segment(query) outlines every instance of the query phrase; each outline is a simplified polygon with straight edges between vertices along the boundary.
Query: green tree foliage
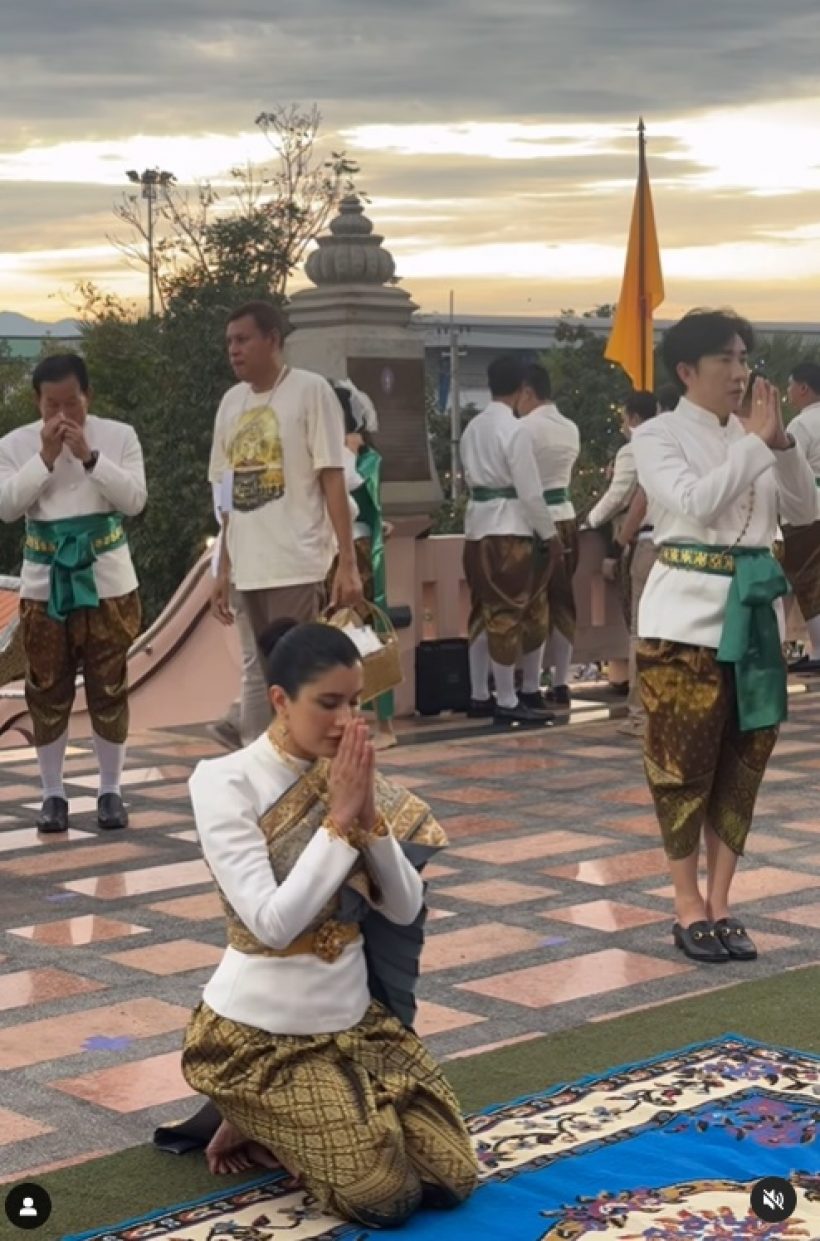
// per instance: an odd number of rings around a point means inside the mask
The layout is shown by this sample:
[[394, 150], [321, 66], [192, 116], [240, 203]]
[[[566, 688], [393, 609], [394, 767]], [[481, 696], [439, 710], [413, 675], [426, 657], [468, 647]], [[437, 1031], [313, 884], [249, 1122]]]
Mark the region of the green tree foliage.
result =
[[[84, 350], [93, 377], [96, 412], [130, 422], [137, 430], [144, 452], [149, 489], [146, 511], [131, 524], [129, 535], [140, 580], [146, 621], [155, 617], [203, 551], [215, 525], [207, 468], [215, 413], [222, 395], [236, 381], [227, 363], [224, 341], [227, 315], [241, 303], [255, 298], [282, 301], [290, 274], [301, 261], [311, 237], [321, 231], [350, 185], [356, 166], [338, 151], [325, 160], [316, 148], [319, 112], [287, 108], [260, 116], [256, 121], [272, 139], [274, 158], [271, 167], [238, 169], [234, 173], [236, 194], [229, 209], [205, 186], [191, 202], [170, 186], [162, 206], [162, 234], [156, 265], [162, 315], [145, 318], [91, 286], [81, 288]], [[142, 253], [138, 199], [116, 214], [136, 229], [133, 258]]]

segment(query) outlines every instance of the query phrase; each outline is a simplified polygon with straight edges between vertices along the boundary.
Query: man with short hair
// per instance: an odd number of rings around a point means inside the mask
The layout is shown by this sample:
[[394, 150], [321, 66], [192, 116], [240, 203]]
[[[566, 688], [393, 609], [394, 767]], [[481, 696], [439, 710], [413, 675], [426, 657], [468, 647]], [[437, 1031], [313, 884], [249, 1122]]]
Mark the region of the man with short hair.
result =
[[[795, 595], [808, 632], [810, 651], [792, 666], [794, 671], [820, 672], [820, 520], [816, 519], [803, 527], [783, 526], [784, 549], [784, 567]], [[793, 368], [786, 390], [788, 403], [798, 414], [788, 424], [789, 432], [804, 451], [820, 489], [820, 364], [806, 360]]]
[[[573, 579], [578, 563], [578, 535], [575, 511], [570, 495], [572, 473], [580, 451], [580, 436], [576, 424], [563, 415], [552, 400], [550, 375], [539, 363], [527, 366], [516, 408], [521, 422], [520, 434], [528, 444], [538, 469], [543, 495], [562, 545], [563, 554], [554, 571], [544, 580], [547, 561], [543, 557], [533, 584], [534, 605], [538, 610], [544, 644], [549, 639], [549, 663], [552, 670], [552, 682], [547, 698], [550, 703], [565, 709], [570, 707], [569, 679], [576, 621]], [[525, 677], [521, 699], [529, 705], [541, 705], [540, 683], [538, 679], [542, 661], [539, 657], [538, 673], [533, 668], [529, 681]]]
[[[552, 566], [562, 553], [528, 440], [523, 437], [514, 413], [524, 378], [524, 364], [514, 356], [502, 356], [490, 363], [488, 373], [491, 402], [468, 424], [461, 441], [461, 458], [469, 495], [465, 517], [464, 569], [472, 604], [468, 625], [472, 716], [492, 716], [499, 726], [542, 725], [551, 719], [548, 712], [520, 700], [515, 688], [516, 662], [521, 663], [527, 683], [540, 672], [542, 638], [531, 605], [536, 556], [547, 556]], [[492, 668], [496, 694], [495, 704], [489, 693], [489, 675]]]
[[[676, 377], [684, 394], [675, 410], [650, 419], [632, 436], [639, 481], [654, 509], [654, 539], [659, 553], [641, 598], [637, 660], [646, 721], [643, 756], [675, 891], [674, 943], [688, 958], [705, 963], [753, 959], [758, 953], [743, 924], [730, 912], [730, 890], [738, 858], [744, 851], [760, 783], [787, 708], [786, 675], [774, 602], [788, 590], [786, 579], [772, 552], [779, 515], [799, 526], [812, 519], [816, 506], [814, 475], [799, 445], [784, 429], [778, 392], [764, 378], [755, 379], [750, 413], [745, 425], [736, 417], [748, 383], [754, 336], [749, 322], [727, 311], [692, 311], [664, 335], [663, 354], [668, 373]], [[698, 885], [698, 864], [701, 836], [706, 840], [707, 884], [705, 899]]]
[[67, 831], [69, 809], [63, 782], [63, 769], [78, 669], [81, 665], [100, 774], [97, 816], [101, 829], [125, 828], [128, 820], [120, 789], [128, 729], [127, 652], [141, 629], [141, 612], [136, 579], [122, 518], [139, 514], [146, 503], [146, 487], [142, 453], [136, 433], [128, 424], [90, 415], [91, 390], [85, 361], [75, 353], [48, 356], [35, 367], [32, 379], [40, 421], [16, 428], [0, 440], [0, 521], [13, 522], [25, 516], [26, 526], [20, 593], [20, 617], [26, 661], [25, 695], [32, 722], [44, 796], [36, 828], [47, 834]]
[[[316, 619], [326, 602], [324, 584], [338, 545], [339, 566], [335, 577], [333, 604], [355, 604], [362, 599], [362, 586], [355, 559], [352, 521], [344, 473], [344, 436], [337, 398], [328, 382], [318, 374], [286, 365], [282, 351], [288, 326], [281, 310], [272, 304], [257, 300], [238, 307], [229, 317], [226, 334], [229, 360], [239, 382], [224, 395], [216, 416], [209, 470], [210, 482], [219, 489], [223, 535], [211, 610], [221, 623], [232, 624], [231, 587], [235, 588], [257, 641], [273, 621], [287, 616], [301, 623]], [[256, 736], [269, 726], [271, 715], [268, 700], [256, 705], [253, 719], [243, 703], [242, 738]]]

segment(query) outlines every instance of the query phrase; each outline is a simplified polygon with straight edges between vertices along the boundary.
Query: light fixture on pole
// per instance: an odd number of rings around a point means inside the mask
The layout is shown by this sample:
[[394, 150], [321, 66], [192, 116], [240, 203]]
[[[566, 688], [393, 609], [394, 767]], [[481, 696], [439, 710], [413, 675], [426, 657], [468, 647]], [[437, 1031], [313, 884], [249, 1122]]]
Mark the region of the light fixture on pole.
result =
[[174, 174], [154, 168], [144, 170], [141, 174], [134, 170], [127, 170], [126, 175], [131, 182], [141, 186], [143, 199], [147, 201], [147, 224], [149, 291], [148, 303], [150, 316], [154, 316], [155, 275], [154, 252], [154, 209], [159, 191], [167, 191], [168, 187], [176, 181]]

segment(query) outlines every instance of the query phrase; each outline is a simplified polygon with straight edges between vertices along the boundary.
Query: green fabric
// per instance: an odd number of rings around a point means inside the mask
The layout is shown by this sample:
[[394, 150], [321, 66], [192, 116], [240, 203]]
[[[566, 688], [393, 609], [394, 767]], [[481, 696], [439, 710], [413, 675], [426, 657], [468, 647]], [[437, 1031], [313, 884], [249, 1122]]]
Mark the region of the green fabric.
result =
[[570, 501], [570, 493], [568, 488], [556, 488], [558, 489], [546, 490], [543, 493], [543, 498], [547, 505], [558, 505]]
[[[69, 518], [51, 522], [27, 520], [24, 560], [50, 566], [48, 616], [55, 621], [64, 622], [72, 611], [100, 606], [94, 575], [93, 566], [98, 555], [122, 546], [127, 542], [120, 513], [109, 513]], [[31, 541], [52, 546], [48, 549], [29, 545]]]
[[[724, 549], [704, 545], [668, 544], [667, 546], [702, 552], [720, 552], [732, 557], [734, 566], [717, 656], [717, 661], [733, 664], [740, 731], [744, 732], [775, 726], [788, 717], [786, 671], [777, 619], [773, 606], [774, 600], [789, 593], [789, 585], [781, 566], [768, 549], [739, 547]], [[730, 576], [722, 570], [707, 568], [697, 570]]]
[[479, 487], [470, 488], [469, 498], [474, 501], [479, 502], [485, 502], [497, 499], [517, 499], [517, 490], [513, 486], [496, 488], [484, 487]]
[[[351, 495], [357, 505], [359, 520], [368, 527], [370, 534], [371, 559], [374, 583], [374, 602], [382, 611], [387, 612], [386, 572], [383, 517], [381, 505], [381, 455], [368, 444], [356, 457], [356, 471], [363, 480], [361, 485]], [[393, 694], [391, 690], [376, 699], [373, 705], [379, 720], [391, 720], [395, 715]]]

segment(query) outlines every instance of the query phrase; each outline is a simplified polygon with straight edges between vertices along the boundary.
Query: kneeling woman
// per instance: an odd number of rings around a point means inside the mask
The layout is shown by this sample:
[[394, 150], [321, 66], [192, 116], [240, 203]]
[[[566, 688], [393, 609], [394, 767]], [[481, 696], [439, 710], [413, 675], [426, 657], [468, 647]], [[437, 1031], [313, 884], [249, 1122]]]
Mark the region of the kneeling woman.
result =
[[371, 1227], [398, 1226], [421, 1205], [456, 1206], [476, 1185], [476, 1159], [453, 1093], [432, 1057], [409, 1027], [424, 913], [422, 881], [417, 869], [446, 839], [424, 803], [377, 774], [366, 724], [356, 714], [363, 673], [358, 652], [346, 635], [328, 625], [279, 622], [266, 634], [267, 677], [276, 718], [271, 731], [240, 752], [200, 763], [189, 785], [205, 858], [217, 882], [227, 918], [229, 946], [188, 1026], [182, 1072], [191, 1086], [212, 1100], [224, 1119], [215, 1150], [246, 1143], [245, 1152], [272, 1156], [301, 1180], [323, 1208]]

